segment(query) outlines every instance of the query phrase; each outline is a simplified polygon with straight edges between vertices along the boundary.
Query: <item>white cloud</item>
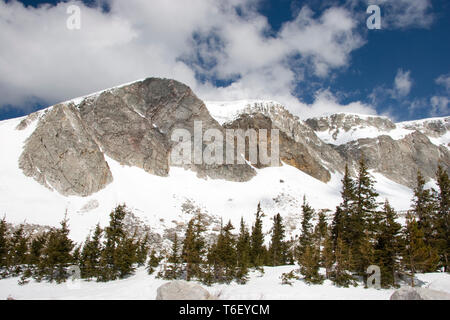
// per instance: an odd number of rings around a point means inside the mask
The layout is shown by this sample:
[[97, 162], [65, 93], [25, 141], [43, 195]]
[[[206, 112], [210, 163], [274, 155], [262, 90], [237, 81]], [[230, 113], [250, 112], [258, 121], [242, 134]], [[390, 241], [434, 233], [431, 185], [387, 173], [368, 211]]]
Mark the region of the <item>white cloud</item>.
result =
[[[294, 19], [282, 26], [280, 32], [271, 36], [267, 35], [271, 30], [266, 18], [254, 10], [258, 0], [239, 1], [205, 0], [151, 0], [109, 0], [110, 12], [106, 13], [97, 8], [89, 8], [77, 0], [55, 6], [27, 7], [16, 1], [0, 1], [0, 104], [25, 105], [28, 99], [37, 98], [52, 103], [64, 100], [123, 83], [151, 76], [174, 78], [187, 84], [202, 98], [217, 99], [269, 98], [279, 100], [298, 113], [311, 115], [330, 110], [339, 110], [353, 112], [373, 112], [373, 109], [358, 102], [345, 106], [340, 106], [336, 99], [326, 98], [320, 93], [314, 105], [307, 105], [300, 102], [292, 93], [298, 81], [302, 80], [304, 72], [311, 72], [322, 77], [337, 69], [348, 65], [351, 53], [364, 44], [355, 20], [347, 9], [331, 7], [316, 18], [310, 8], [304, 7]], [[74, 3], [81, 7], [81, 31], [66, 29], [67, 6]], [[209, 83], [198, 82], [196, 72], [208, 78], [235, 79], [232, 84], [224, 88], [218, 88]]]
[[446, 116], [450, 115], [449, 98], [444, 96], [433, 96], [430, 100], [431, 106], [432, 108], [430, 112], [431, 116]]
[[434, 16], [432, 12], [432, 5], [431, 0], [365, 0], [367, 4], [376, 4], [380, 6], [382, 14], [382, 28], [397, 29], [420, 28], [429, 28], [432, 24], [434, 20]]
[[401, 98], [406, 96], [410, 93], [411, 89], [413, 83], [410, 75], [410, 71], [403, 71], [402, 69], [398, 69], [394, 82], [394, 88], [392, 92], [393, 97], [396, 98]]
[[450, 74], [446, 74], [438, 77], [435, 81], [437, 84], [443, 86], [449, 93], [450, 91]]

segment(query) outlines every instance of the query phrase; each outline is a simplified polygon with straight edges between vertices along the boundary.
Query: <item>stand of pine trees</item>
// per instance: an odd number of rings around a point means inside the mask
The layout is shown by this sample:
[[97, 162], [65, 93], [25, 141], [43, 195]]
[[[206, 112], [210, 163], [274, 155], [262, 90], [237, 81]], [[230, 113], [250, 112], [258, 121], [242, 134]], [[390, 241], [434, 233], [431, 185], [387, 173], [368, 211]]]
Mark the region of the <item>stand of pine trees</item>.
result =
[[180, 279], [201, 281], [205, 284], [236, 282], [242, 284], [248, 282], [250, 270], [264, 271], [263, 266], [277, 266], [298, 263], [298, 270], [282, 275], [282, 283], [289, 284], [297, 278], [311, 284], [320, 284], [327, 278], [339, 286], [349, 286], [366, 280], [368, 266], [379, 265], [381, 272], [381, 283], [383, 287], [397, 286], [399, 278], [408, 279], [414, 284], [414, 275], [419, 272], [449, 271], [450, 181], [446, 170], [439, 166], [436, 179], [438, 190], [428, 189], [419, 171], [411, 207], [406, 217], [406, 223], [403, 227], [398, 223], [399, 217], [387, 200], [383, 203], [377, 203], [378, 196], [374, 188], [375, 181], [368, 172], [365, 161], [362, 157], [356, 177], [352, 178], [347, 167], [342, 182], [342, 202], [335, 210], [330, 224], [325, 211], [316, 212], [304, 197], [299, 238], [286, 240], [284, 221], [279, 213], [272, 218], [273, 224], [269, 233], [264, 233], [263, 222], [264, 213], [259, 203], [256, 209], [255, 218], [250, 228], [242, 218], [237, 231], [231, 222], [221, 226], [219, 234], [213, 237], [207, 231], [203, 216], [199, 213], [190, 220], [183, 235], [173, 234], [171, 251], [167, 252], [157, 250], [158, 246], [152, 243], [148, 234], [140, 235], [128, 232], [124, 222], [128, 211], [125, 205], [120, 205], [111, 212], [109, 225], [102, 229], [99, 224], [81, 245], [76, 245], [69, 237], [69, 222], [65, 217], [60, 226], [37, 234], [26, 234], [24, 226], [13, 227], [4, 219], [0, 221], [0, 278], [20, 276], [19, 284], [25, 284], [32, 278], [38, 281], [63, 282], [69, 278], [68, 269], [74, 266], [79, 266], [83, 280], [110, 281], [131, 276], [137, 267], [145, 265], [148, 273], [167, 280]]

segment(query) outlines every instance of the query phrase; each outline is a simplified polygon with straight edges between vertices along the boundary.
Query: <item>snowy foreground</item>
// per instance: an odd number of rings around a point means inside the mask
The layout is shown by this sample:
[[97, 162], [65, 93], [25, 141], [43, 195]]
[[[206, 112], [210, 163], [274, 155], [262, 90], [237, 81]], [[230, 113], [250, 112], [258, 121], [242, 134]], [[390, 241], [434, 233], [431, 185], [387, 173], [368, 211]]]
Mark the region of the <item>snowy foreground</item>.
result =
[[[293, 270], [296, 266], [283, 266], [281, 267], [265, 267], [265, 273], [262, 277], [259, 272], [252, 273], [250, 281], [245, 285], [240, 285], [233, 283], [229, 285], [215, 285], [211, 287], [205, 287], [213, 295], [222, 300], [388, 300], [395, 289], [386, 290], [366, 289], [362, 287], [338, 288], [326, 280], [323, 285], [308, 285], [299, 280], [293, 282], [292, 286], [288, 285], [282, 285], [280, 279], [281, 274]], [[48, 300], [70, 299], [77, 300], [81, 299], [92, 300], [104, 299], [135, 300], [155, 300], [157, 288], [168, 281], [157, 279], [153, 276], [149, 276], [144, 268], [139, 268], [135, 275], [126, 279], [105, 283], [87, 282], [83, 281], [73, 284], [64, 283], [64, 284], [37, 283], [33, 281], [23, 286], [17, 284], [18, 278], [0, 280], [0, 301], [11, 297], [19, 300], [30, 299]], [[450, 275], [442, 273], [418, 274], [419, 279], [426, 283], [425, 287], [450, 293]]]

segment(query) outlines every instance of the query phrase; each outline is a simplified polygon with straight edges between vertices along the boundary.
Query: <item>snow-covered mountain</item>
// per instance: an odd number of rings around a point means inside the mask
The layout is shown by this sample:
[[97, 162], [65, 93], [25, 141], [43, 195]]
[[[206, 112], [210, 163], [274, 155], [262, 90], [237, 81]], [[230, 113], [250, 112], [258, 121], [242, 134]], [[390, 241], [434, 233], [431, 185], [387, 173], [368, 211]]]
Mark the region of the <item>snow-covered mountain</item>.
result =
[[[24, 117], [0, 122], [0, 209], [11, 223], [23, 222], [54, 226], [62, 219], [66, 210], [70, 221], [72, 238], [81, 242], [96, 223], [107, 224], [111, 208], [123, 202], [131, 208], [138, 222], [148, 225], [154, 233], [163, 236], [166, 230], [181, 228], [199, 210], [209, 216], [211, 231], [228, 218], [237, 226], [241, 217], [251, 222], [259, 201], [266, 214], [265, 229], [269, 230], [271, 217], [277, 213], [282, 213], [288, 226], [288, 233], [296, 234], [300, 217], [300, 206], [304, 194], [315, 209], [333, 209], [340, 201], [340, 182], [346, 162], [354, 169], [363, 150], [376, 181], [381, 201], [387, 197], [396, 209], [404, 210], [409, 208], [415, 171], [419, 168], [428, 179], [432, 178], [439, 162], [448, 168], [450, 163], [449, 142], [449, 118], [425, 120], [395, 124], [387, 118], [342, 114], [302, 121], [290, 113], [279, 102], [248, 100], [225, 102], [202, 102], [187, 86], [172, 80], [150, 78], [65, 102]], [[174, 129], [181, 128], [193, 133], [193, 121], [202, 121], [205, 129], [212, 128], [222, 131], [231, 128], [280, 129], [280, 166], [224, 165], [191, 165], [177, 166], [171, 163], [170, 156], [173, 146], [170, 136]]]

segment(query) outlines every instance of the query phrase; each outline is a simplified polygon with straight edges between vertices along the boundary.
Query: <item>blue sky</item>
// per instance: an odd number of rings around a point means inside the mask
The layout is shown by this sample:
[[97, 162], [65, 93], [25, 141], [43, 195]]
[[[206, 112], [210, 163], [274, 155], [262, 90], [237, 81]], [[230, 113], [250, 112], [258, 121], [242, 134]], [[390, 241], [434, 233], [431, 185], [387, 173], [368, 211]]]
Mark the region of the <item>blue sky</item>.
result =
[[[20, 116], [52, 104], [112, 86], [150, 76], [171, 77], [186, 83], [204, 100], [224, 100], [253, 98], [278, 100], [302, 118], [335, 112], [354, 112], [387, 115], [398, 121], [449, 115], [450, 77], [450, 4], [444, 0], [367, 0], [327, 1], [253, 0], [243, 1], [193, 0], [187, 8], [186, 1], [129, 1], [111, 0], [62, 3], [58, 1], [28, 1], [0, 0], [0, 120]], [[366, 7], [373, 2], [381, 8], [382, 30], [368, 30], [366, 26]], [[67, 30], [64, 23], [68, 17], [66, 10], [69, 3], [81, 7], [81, 30]]]

